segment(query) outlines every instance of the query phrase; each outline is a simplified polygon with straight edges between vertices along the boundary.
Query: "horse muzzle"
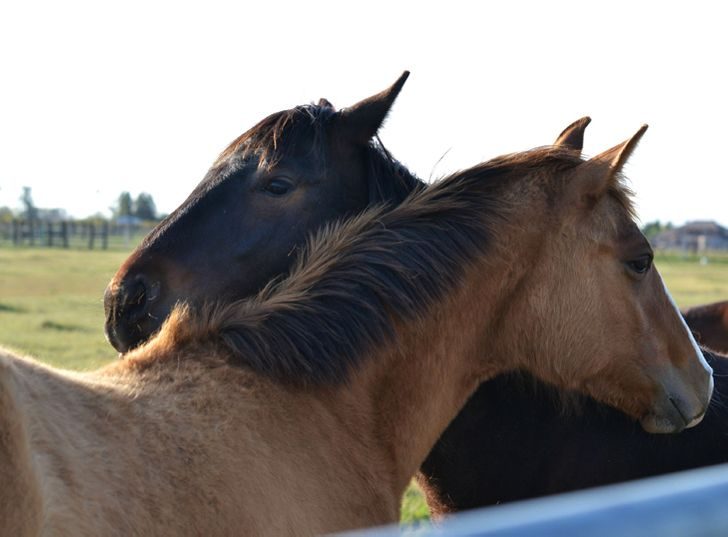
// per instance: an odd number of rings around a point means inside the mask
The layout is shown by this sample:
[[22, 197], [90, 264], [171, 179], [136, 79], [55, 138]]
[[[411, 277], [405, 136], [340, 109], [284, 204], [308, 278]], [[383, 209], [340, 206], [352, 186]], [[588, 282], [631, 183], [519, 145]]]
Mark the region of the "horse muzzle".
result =
[[160, 297], [160, 285], [158, 281], [153, 281], [142, 275], [137, 275], [132, 277], [128, 277], [119, 282], [112, 282], [106, 289], [104, 296], [105, 322], [105, 331], [107, 339], [115, 349], [122, 353], [129, 351], [143, 342], [158, 329], [164, 316], [152, 315], [152, 308]]
[[700, 390], [700, 395], [692, 393], [679, 384], [671, 383], [665, 389], [647, 414], [639, 421], [645, 432], [659, 434], [680, 432], [685, 429], [693, 427], [699, 424], [705, 415], [713, 393], [714, 381], [711, 373], [707, 379], [707, 389]]

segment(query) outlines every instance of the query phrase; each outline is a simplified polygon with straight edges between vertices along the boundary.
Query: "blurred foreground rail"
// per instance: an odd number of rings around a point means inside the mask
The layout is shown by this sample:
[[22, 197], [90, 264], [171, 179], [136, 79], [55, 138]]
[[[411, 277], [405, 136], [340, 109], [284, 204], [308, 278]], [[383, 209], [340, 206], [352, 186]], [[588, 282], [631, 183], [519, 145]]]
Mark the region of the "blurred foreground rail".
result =
[[[413, 530], [417, 537], [569, 537], [583, 536], [598, 537], [715, 537], [728, 535], [728, 464], [726, 464], [605, 487], [466, 512], [449, 518], [438, 526]], [[392, 527], [346, 533], [347, 537], [403, 536], [403, 529]]]

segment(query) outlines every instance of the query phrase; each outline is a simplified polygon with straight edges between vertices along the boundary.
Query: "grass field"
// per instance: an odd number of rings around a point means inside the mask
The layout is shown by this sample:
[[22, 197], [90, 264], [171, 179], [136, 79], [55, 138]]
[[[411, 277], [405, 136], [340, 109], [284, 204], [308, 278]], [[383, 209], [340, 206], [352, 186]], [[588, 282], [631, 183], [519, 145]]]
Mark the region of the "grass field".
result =
[[103, 332], [103, 290], [127, 255], [128, 251], [72, 250], [37, 248], [0, 248], [0, 344], [22, 353], [26, 353], [59, 367], [78, 369], [94, 368], [114, 358], [117, 354], [106, 341]]
[[[107, 251], [78, 249], [21, 248], [0, 247], [0, 345], [34, 357], [59, 367], [81, 370], [92, 369], [116, 358], [116, 353], [105, 340], [103, 333], [103, 306], [102, 297], [105, 286], [128, 254], [128, 250], [121, 247]], [[711, 256], [705, 264], [696, 256], [671, 254], [658, 256], [656, 263], [675, 299], [681, 307], [719, 300], [728, 299], [728, 255]], [[427, 509], [418, 490], [412, 486], [403, 499], [402, 519], [406, 521], [427, 519]]]
[[[728, 255], [714, 255], [704, 259], [693, 255], [663, 254], [656, 257], [656, 264], [676, 302], [682, 307], [687, 307], [722, 300], [728, 300]], [[700, 262], [708, 261], [704, 264]]]

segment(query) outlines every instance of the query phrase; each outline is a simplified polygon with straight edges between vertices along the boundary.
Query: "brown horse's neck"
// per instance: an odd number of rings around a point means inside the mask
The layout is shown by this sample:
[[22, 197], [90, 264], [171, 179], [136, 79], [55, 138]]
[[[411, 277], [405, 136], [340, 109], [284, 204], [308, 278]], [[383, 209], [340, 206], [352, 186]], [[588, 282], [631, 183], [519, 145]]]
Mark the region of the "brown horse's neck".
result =
[[[369, 414], [363, 414], [380, 456], [377, 461], [386, 466], [379, 475], [392, 476], [393, 494], [401, 493], [443, 431], [482, 381], [512, 367], [500, 357], [489, 352], [492, 343], [505, 336], [494, 333], [504, 309], [518, 289], [533, 257], [538, 255], [532, 238], [521, 237], [517, 243], [520, 250], [515, 251], [508, 242], [498, 241], [510, 246], [464, 270], [460, 286], [418, 320], [398, 323], [396, 327], [396, 344], [390, 345], [371, 358], [361, 370], [353, 375], [351, 383], [337, 392], [336, 397], [346, 400], [358, 399], [358, 406], [363, 401]], [[350, 403], [332, 404], [333, 408], [352, 408]], [[364, 424], [358, 431], [367, 431]]]

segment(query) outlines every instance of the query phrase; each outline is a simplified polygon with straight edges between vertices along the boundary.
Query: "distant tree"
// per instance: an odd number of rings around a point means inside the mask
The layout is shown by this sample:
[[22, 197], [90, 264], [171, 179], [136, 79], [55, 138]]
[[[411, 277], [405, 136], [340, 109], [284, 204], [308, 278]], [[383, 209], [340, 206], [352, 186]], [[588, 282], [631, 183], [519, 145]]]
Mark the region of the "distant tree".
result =
[[131, 194], [128, 192], [122, 192], [119, 197], [118, 202], [118, 206], [115, 212], [117, 217], [122, 216], [128, 216], [132, 214], [132, 208], [133, 204]]
[[667, 230], [673, 229], [673, 224], [670, 222], [663, 224], [658, 220], [646, 223], [642, 228], [642, 232], [648, 240], [650, 240], [660, 233]]
[[23, 186], [23, 193], [20, 198], [23, 208], [23, 217], [28, 220], [35, 220], [37, 217], [37, 209], [34, 204], [32, 197], [32, 191], [31, 187]]
[[156, 205], [151, 195], [147, 193], [142, 192], [137, 197], [134, 204], [134, 215], [143, 220], [156, 220]]
[[99, 211], [97, 211], [97, 212], [87, 217], [86, 220], [98, 221], [100, 222], [106, 220], [108, 220], [108, 218], [103, 212]]
[[4, 222], [5, 223], [10, 222], [12, 221], [14, 216], [12, 210], [8, 207], [2, 206], [4, 207], [0, 207], [0, 222]]

